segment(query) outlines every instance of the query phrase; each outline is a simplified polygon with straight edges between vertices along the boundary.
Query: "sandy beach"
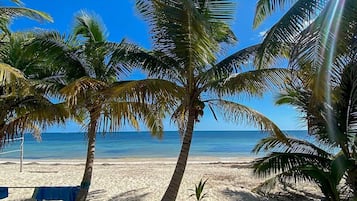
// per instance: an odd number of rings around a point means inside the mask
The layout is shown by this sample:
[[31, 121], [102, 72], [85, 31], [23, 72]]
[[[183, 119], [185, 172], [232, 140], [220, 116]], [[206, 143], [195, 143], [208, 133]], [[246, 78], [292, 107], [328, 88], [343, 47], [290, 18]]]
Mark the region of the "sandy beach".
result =
[[[267, 200], [265, 201], [282, 200], [319, 200], [320, 193], [317, 187], [309, 184], [300, 183], [295, 186], [295, 190], [288, 188], [284, 190], [278, 189], [279, 193], [276, 193], [272, 196], [261, 196], [250, 191], [264, 179], [253, 177], [252, 171], [249, 167], [249, 163], [253, 158], [191, 158], [188, 163], [177, 200], [181, 201], [194, 200], [190, 195], [195, 185], [202, 179], [209, 179], [204, 190], [209, 196], [204, 200], [211, 201], [236, 201], [241, 200], [254, 201]], [[95, 163], [92, 183], [88, 200], [99, 201], [159, 201], [168, 184], [174, 168], [176, 159], [172, 158], [128, 158], [126, 159], [97, 159]], [[23, 172], [19, 173], [19, 165], [18, 161], [4, 161], [4, 158], [0, 163], [1, 186], [16, 187], [9, 189], [9, 197], [3, 200], [14, 201], [21, 201], [30, 200], [33, 192], [33, 187], [40, 186], [70, 186], [79, 185], [82, 177], [84, 166], [84, 161], [80, 160], [50, 160], [24, 161]]]

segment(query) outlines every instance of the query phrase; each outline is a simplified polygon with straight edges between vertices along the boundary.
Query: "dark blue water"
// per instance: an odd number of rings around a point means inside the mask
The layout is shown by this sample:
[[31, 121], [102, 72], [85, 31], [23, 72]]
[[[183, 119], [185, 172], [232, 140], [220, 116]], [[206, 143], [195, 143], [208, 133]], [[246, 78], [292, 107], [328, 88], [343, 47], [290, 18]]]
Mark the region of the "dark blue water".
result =
[[[113, 158], [136, 157], [177, 157], [181, 144], [180, 135], [175, 131], [166, 131], [162, 139], [151, 136], [149, 132], [127, 132], [109, 133], [104, 136], [98, 133], [96, 144], [96, 158]], [[196, 131], [194, 134], [190, 154], [192, 156], [234, 157], [239, 156], [255, 156], [250, 152], [254, 146], [259, 140], [268, 134], [258, 131]], [[28, 159], [70, 159], [85, 158], [86, 154], [86, 138], [84, 133], [42, 133], [42, 141], [38, 142], [29, 134], [25, 135], [24, 152], [24, 157]], [[307, 139], [307, 131], [286, 131], [291, 135], [301, 138]], [[17, 149], [19, 148], [19, 142], [15, 142], [7, 145], [2, 152]], [[0, 158], [19, 158], [19, 152], [0, 155]]]

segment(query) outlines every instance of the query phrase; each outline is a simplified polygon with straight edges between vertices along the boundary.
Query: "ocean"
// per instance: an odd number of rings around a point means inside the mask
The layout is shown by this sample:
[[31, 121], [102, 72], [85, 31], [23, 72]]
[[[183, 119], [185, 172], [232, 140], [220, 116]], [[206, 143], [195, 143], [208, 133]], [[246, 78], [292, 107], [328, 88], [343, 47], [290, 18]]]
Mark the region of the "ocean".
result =
[[[177, 131], [166, 131], [161, 139], [154, 137], [148, 132], [119, 132], [103, 134], [98, 133], [96, 144], [96, 149], [95, 158], [117, 158], [138, 157], [142, 158], [161, 157], [177, 157], [179, 153], [181, 144], [180, 136]], [[190, 156], [223, 157], [237, 157], [244, 156], [253, 157], [257, 155], [251, 153], [251, 150], [258, 141], [268, 134], [260, 131], [195, 131], [191, 145]], [[42, 133], [42, 141], [36, 141], [31, 134], [25, 134], [24, 147], [24, 159], [82, 159], [86, 157], [86, 146], [87, 148], [85, 133]], [[299, 138], [308, 139], [307, 131], [284, 131], [291, 135]], [[4, 152], [19, 149], [20, 142], [16, 141], [8, 144], [0, 152]], [[6, 154], [0, 154], [0, 159], [12, 159], [19, 158], [19, 151]]]

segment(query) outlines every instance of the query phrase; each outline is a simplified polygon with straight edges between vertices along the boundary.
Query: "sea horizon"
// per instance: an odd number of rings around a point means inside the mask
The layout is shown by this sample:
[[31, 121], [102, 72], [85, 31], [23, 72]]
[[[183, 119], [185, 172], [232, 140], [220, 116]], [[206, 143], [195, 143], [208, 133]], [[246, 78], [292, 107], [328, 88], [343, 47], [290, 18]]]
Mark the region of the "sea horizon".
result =
[[[101, 132], [97, 133], [96, 150], [95, 157], [99, 159], [140, 158], [174, 158], [178, 156], [181, 145], [181, 139], [178, 131], [164, 131], [162, 139], [152, 136], [149, 131], [124, 131], [120, 132], [109, 132], [104, 135]], [[190, 152], [190, 156], [197, 157], [255, 157], [260, 156], [265, 153], [257, 155], [251, 152], [256, 143], [261, 139], [269, 135], [268, 132], [253, 130], [247, 130], [243, 131], [194, 131], [192, 143]], [[24, 159], [36, 160], [67, 159], [82, 159], [86, 157], [87, 145], [85, 132], [52, 132], [50, 133], [42, 133], [41, 137], [41, 141], [37, 141], [31, 134], [25, 134], [24, 147]], [[295, 137], [305, 139], [309, 139], [306, 130], [286, 130], [284, 132]], [[19, 149], [20, 145], [19, 140], [5, 145], [5, 148], [0, 153]], [[15, 159], [19, 158], [19, 151], [6, 154], [0, 154], [0, 160]]]

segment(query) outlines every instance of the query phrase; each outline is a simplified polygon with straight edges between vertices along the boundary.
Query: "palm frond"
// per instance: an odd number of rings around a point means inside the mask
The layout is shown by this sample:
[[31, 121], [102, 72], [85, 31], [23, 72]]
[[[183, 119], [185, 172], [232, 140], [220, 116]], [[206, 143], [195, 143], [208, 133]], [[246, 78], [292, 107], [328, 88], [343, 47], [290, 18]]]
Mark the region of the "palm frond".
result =
[[230, 121], [241, 124], [243, 123], [247, 123], [256, 127], [262, 130], [271, 132], [271, 134], [276, 136], [277, 138], [278, 139], [284, 143], [287, 143], [287, 140], [285, 134], [280, 130], [276, 124], [275, 124], [265, 116], [262, 114], [246, 106], [233, 102], [225, 100], [219, 99], [215, 100], [208, 100], [205, 102], [209, 102], [216, 107], [219, 108], [225, 118]]
[[307, 154], [316, 155], [327, 158], [331, 158], [334, 156], [333, 155], [320, 148], [320, 147], [312, 143], [305, 140], [302, 140], [290, 137], [286, 137], [286, 139], [289, 145], [287, 147], [286, 143], [282, 143], [276, 136], [270, 136], [260, 140], [255, 146], [252, 151], [253, 152], [257, 153], [263, 150], [264, 151], [273, 151], [271, 150], [292, 153], [303, 153]]
[[144, 102], [159, 101], [159, 103], [164, 103], [172, 107], [178, 101], [183, 89], [177, 86], [175, 83], [168, 81], [157, 79], [146, 79], [144, 80], [137, 80], [117, 82], [113, 83], [108, 89], [102, 92], [108, 97], [117, 98], [134, 101], [140, 102]]
[[35, 136], [39, 136], [40, 130], [52, 125], [57, 124], [64, 124], [66, 119], [69, 118], [69, 112], [67, 108], [64, 104], [54, 104], [49, 101], [45, 98], [41, 96], [36, 95], [26, 97], [18, 98], [15, 104], [13, 100], [10, 104], [3, 107], [3, 108], [8, 115], [5, 119], [0, 119], [1, 124], [0, 131], [0, 137], [2, 142], [5, 143], [9, 140], [26, 132], [32, 132]]
[[25, 79], [24, 74], [19, 70], [9, 65], [4, 63], [0, 63], [0, 86], [4, 86], [9, 83], [14, 82], [19, 79]]
[[271, 90], [278, 89], [282, 87], [289, 74], [289, 70], [281, 68], [271, 68], [269, 69], [265, 69], [253, 70], [241, 73], [233, 74], [226, 79], [225, 78], [224, 82], [213, 83], [214, 85], [209, 87], [213, 90], [217, 90], [221, 94], [230, 94], [245, 93], [250, 96], [261, 96], [265, 91]]
[[0, 7], [0, 18], [6, 19], [10, 19], [16, 17], [22, 17], [22, 16], [26, 17], [40, 21], [48, 21], [53, 22], [53, 20], [51, 16], [46, 13], [32, 9], [21, 7]]
[[255, 174], [259, 176], [265, 177], [269, 175], [289, 172], [292, 173], [298, 169], [296, 168], [302, 168], [312, 166], [317, 166], [323, 169], [328, 169], [330, 166], [331, 160], [324, 157], [310, 154], [302, 153], [276, 152], [272, 152], [266, 156], [261, 158], [256, 159], [253, 163], [253, 169]]
[[260, 45], [255, 45], [248, 47], [238, 51], [229, 56], [218, 63], [211, 68], [201, 74], [199, 82], [205, 83], [208, 80], [218, 80], [224, 78], [233, 73], [237, 73], [241, 71], [243, 65], [248, 63], [254, 56], [256, 52]]
[[110, 64], [114, 64], [119, 63], [127, 67], [127, 68], [134, 67], [140, 67], [147, 72], [149, 77], [167, 78], [167, 79], [180, 82], [179, 78], [180, 70], [178, 69], [182, 68], [179, 66], [177, 61], [172, 58], [168, 57], [168, 56], [156, 51], [147, 51], [141, 48], [134, 44], [123, 41], [121, 44], [121, 48], [119, 48], [113, 53], [112, 60]]
[[[256, 64], [257, 67], [260, 68], [273, 64], [277, 56], [286, 56], [291, 48], [295, 42], [296, 38], [319, 13], [324, 9], [328, 1], [313, 0], [309, 1], [301, 0], [293, 4], [287, 13], [268, 31], [259, 51], [257, 55]], [[263, 0], [258, 3], [257, 13], [258, 12], [262, 11], [270, 13], [271, 11], [269, 7], [273, 2], [269, 0]], [[258, 13], [256, 20], [258, 23], [262, 18]], [[278, 1], [284, 3], [279, 5], [284, 5], [287, 1]], [[277, 1], [273, 1], [274, 3], [279, 2]]]
[[123, 102], [111, 101], [107, 106], [106, 112], [108, 110], [107, 114], [109, 119], [105, 121], [109, 126], [109, 130], [112, 131], [116, 130], [121, 127], [127, 123], [132, 125], [134, 128], [139, 129], [139, 121], [145, 122], [144, 123], [154, 136], [161, 138], [163, 133], [163, 125], [161, 120], [163, 115], [157, 105], [135, 102], [129, 102], [127, 101]]
[[106, 41], [105, 29], [103, 24], [99, 22], [99, 17], [84, 11], [80, 11], [76, 16], [76, 18], [73, 33], [75, 36], [80, 35], [86, 38], [92, 42], [102, 42]]
[[[168, 55], [176, 60], [180, 64], [187, 68], [189, 74], [192, 74], [194, 70], [193, 67], [204, 67], [207, 63], [211, 63], [216, 60], [215, 52], [219, 51], [218, 43], [215, 37], [212, 37], [212, 32], [215, 22], [225, 22], [228, 20], [232, 19], [232, 12], [234, 8], [227, 5], [232, 5], [231, 1], [209, 1], [205, 4], [195, 4], [194, 2], [186, 0], [182, 1], [170, 1], [154, 0], [150, 1], [146, 0], [139, 0], [137, 3], [137, 7], [139, 11], [149, 23], [153, 35], [152, 39], [154, 40], [154, 50]], [[221, 15], [216, 15], [216, 11], [220, 11]], [[230, 32], [225, 34], [232, 34]]]
[[70, 104], [69, 105], [73, 106], [77, 105], [78, 100], [84, 101], [87, 98], [91, 97], [91, 95], [95, 95], [95, 91], [103, 90], [103, 89], [107, 87], [107, 84], [100, 81], [99, 80], [88, 77], [83, 77], [79, 79], [78, 79], [62, 88], [60, 91], [61, 95], [62, 94], [66, 97], [66, 101]]
[[298, 1], [299, 0], [259, 0], [256, 5], [256, 9], [255, 14], [253, 25], [254, 28], [258, 27], [264, 20], [275, 12], [279, 11], [277, 10], [281, 10], [281, 11], [290, 5], [292, 5]]

